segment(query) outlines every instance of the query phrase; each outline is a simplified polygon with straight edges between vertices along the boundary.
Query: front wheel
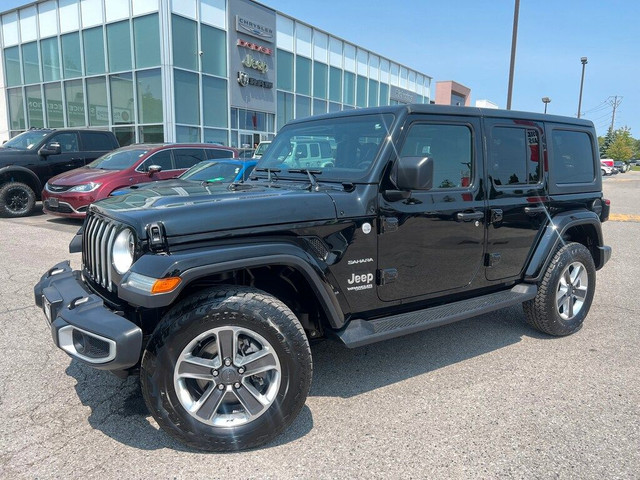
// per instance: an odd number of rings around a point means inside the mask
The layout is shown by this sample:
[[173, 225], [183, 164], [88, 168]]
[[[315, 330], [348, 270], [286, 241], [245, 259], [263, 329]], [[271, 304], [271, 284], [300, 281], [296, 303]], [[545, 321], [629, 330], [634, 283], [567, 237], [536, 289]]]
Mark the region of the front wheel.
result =
[[34, 191], [26, 184], [19, 182], [10, 182], [3, 185], [0, 189], [0, 216], [13, 218], [26, 216], [30, 214], [34, 207], [36, 199]]
[[230, 451], [257, 447], [275, 438], [294, 420], [303, 406], [311, 384], [312, 362], [308, 340], [296, 316], [279, 300], [257, 289], [227, 286], [226, 288], [210, 290], [188, 298], [177, 305], [164, 317], [154, 332], [142, 359], [141, 382], [145, 402], [159, 425], [173, 437], [195, 448], [212, 451]]
[[590, 252], [584, 245], [572, 242], [561, 247], [555, 254], [544, 275], [535, 298], [523, 304], [524, 310], [528, 323], [535, 328], [545, 333], [556, 336], [562, 336], [571, 334], [580, 329], [592, 303], [596, 282], [596, 274], [595, 265]]

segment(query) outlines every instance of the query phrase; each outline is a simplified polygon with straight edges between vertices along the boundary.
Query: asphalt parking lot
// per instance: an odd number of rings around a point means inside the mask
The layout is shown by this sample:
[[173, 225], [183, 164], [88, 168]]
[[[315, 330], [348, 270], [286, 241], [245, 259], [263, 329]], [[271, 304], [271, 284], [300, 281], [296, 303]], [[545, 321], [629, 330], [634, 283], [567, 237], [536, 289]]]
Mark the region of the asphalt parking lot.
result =
[[614, 248], [612, 259], [598, 274], [594, 304], [583, 328], [573, 336], [555, 339], [544, 336], [526, 326], [521, 308], [513, 308], [407, 337], [352, 350], [328, 341], [314, 346], [314, 381], [306, 406], [290, 429], [274, 443], [258, 450], [231, 454], [210, 454], [187, 449], [161, 432], [145, 408], [136, 378], [121, 381], [112, 375], [85, 367], [54, 347], [43, 314], [33, 303], [33, 286], [47, 269], [65, 258], [79, 268], [80, 254], [68, 254], [68, 244], [80, 223], [39, 214], [25, 219], [0, 219], [0, 478], [383, 478], [640, 478], [640, 247], [640, 171], [604, 179], [605, 195], [612, 200], [612, 220], [603, 225], [605, 241]]

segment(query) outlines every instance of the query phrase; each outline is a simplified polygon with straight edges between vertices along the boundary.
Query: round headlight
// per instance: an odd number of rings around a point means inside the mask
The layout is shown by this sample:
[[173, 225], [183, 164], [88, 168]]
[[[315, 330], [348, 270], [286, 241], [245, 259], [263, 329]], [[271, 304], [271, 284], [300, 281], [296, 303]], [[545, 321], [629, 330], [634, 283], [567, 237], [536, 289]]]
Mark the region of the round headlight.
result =
[[113, 263], [116, 270], [119, 274], [123, 274], [127, 272], [133, 263], [135, 250], [135, 239], [133, 233], [130, 229], [123, 229], [117, 236], [113, 245], [112, 253]]

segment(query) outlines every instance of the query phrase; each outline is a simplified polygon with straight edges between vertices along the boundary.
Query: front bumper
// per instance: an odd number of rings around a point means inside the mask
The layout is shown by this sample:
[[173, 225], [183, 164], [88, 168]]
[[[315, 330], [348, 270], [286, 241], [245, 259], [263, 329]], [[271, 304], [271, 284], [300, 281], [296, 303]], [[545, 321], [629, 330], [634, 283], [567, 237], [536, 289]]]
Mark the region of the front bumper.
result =
[[54, 343], [71, 356], [95, 368], [105, 370], [122, 370], [135, 366], [140, 359], [142, 344], [142, 330], [136, 325], [105, 306], [103, 300], [99, 295], [91, 293], [85, 285], [79, 271], [73, 271], [68, 262], [61, 262], [47, 272], [34, 288], [35, 304], [42, 308], [51, 330]]

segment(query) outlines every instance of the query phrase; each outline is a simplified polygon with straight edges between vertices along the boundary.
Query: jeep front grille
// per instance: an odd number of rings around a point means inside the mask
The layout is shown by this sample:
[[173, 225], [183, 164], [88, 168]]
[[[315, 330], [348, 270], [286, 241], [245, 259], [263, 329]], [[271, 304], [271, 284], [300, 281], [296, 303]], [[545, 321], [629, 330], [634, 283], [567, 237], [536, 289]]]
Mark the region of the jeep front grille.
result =
[[93, 281], [105, 288], [109, 291], [113, 291], [112, 286], [112, 273], [111, 269], [112, 259], [112, 249], [116, 234], [120, 230], [120, 225], [112, 221], [94, 216], [88, 218], [83, 234], [83, 264], [86, 272]]

